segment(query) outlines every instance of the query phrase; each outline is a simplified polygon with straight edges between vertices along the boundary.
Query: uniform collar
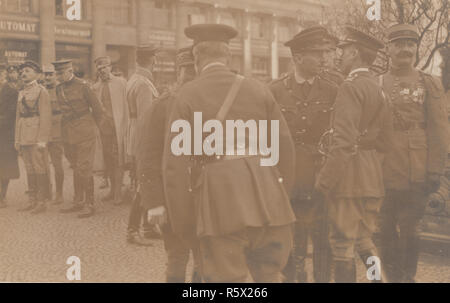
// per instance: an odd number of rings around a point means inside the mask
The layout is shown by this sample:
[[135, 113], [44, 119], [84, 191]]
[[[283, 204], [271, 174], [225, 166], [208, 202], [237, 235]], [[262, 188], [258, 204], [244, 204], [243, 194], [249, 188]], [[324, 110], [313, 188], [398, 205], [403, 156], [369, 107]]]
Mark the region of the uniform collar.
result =
[[37, 80], [33, 80], [33, 81], [27, 84], [26, 83], [24, 87], [26, 88], [30, 88], [36, 86], [37, 86]]
[[357, 68], [353, 70], [349, 73], [348, 78], [349, 76], [349, 78], [353, 76], [355, 74], [361, 72], [370, 72], [368, 68]]
[[316, 78], [317, 77], [313, 77], [309, 79], [305, 79], [296, 72], [298, 71], [295, 71], [294, 74], [295, 81], [299, 84], [305, 84], [303, 83], [307, 82], [311, 85], [313, 84]]
[[152, 72], [148, 69], [144, 68], [140, 66], [137, 66], [136, 69], [136, 74], [142, 75], [143, 76], [147, 78], [148, 80], [153, 81], [153, 76]]
[[223, 67], [227, 66], [224, 63], [220, 62], [212, 62], [203, 67], [200, 73], [202, 73], [208, 69], [214, 67], [218, 66]]

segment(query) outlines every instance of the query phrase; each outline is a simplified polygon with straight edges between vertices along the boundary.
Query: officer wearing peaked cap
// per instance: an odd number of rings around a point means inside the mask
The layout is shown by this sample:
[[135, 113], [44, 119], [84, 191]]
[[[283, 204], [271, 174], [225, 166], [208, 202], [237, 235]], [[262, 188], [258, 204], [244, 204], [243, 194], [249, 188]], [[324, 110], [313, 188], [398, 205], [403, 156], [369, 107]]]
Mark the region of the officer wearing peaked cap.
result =
[[24, 88], [19, 92], [17, 108], [16, 123], [15, 142], [17, 150], [20, 151], [25, 164], [28, 178], [28, 184], [30, 195], [28, 204], [19, 210], [24, 211], [31, 210], [35, 214], [40, 213], [46, 210], [45, 202], [48, 195], [49, 184], [48, 173], [48, 152], [47, 145], [50, 139], [51, 131], [51, 118], [52, 120], [51, 106], [47, 90], [36, 82], [41, 71], [40, 65], [32, 61], [26, 61], [19, 67], [22, 80], [24, 83]]
[[[260, 155], [251, 155], [241, 147], [245, 155], [238, 156], [235, 149], [233, 155], [193, 156], [186, 155], [176, 156], [171, 152], [171, 143], [176, 134], [168, 133], [163, 155], [163, 180], [166, 197], [165, 206], [173, 231], [183, 237], [198, 237], [200, 252], [200, 265], [203, 281], [208, 282], [234, 282], [245, 281], [249, 271], [256, 282], [280, 281], [280, 271], [285, 266], [292, 244], [291, 225], [295, 220], [289, 201], [287, 193], [292, 182], [294, 157], [293, 144], [287, 125], [269, 89], [263, 84], [255, 80], [245, 78], [232, 72], [227, 65], [230, 59], [229, 40], [237, 36], [237, 31], [229, 26], [217, 24], [200, 24], [185, 28], [185, 34], [194, 41], [193, 52], [198, 73], [197, 78], [181, 87], [174, 102], [169, 121], [170, 126], [174, 120], [182, 119], [193, 122], [195, 112], [201, 112], [204, 120], [216, 119], [225, 120], [278, 120], [280, 127], [279, 139], [280, 145], [280, 160], [277, 167], [260, 166]], [[228, 112], [223, 105], [232, 87], [236, 88], [236, 95], [227, 98], [230, 105]]]
[[77, 216], [80, 218], [86, 218], [91, 216], [95, 213], [94, 202], [94, 189], [93, 166], [96, 141], [95, 126], [101, 127], [104, 116], [104, 110], [100, 102], [88, 84], [74, 75], [71, 60], [61, 60], [53, 63], [59, 83], [56, 89], [57, 98], [60, 103], [62, 115], [62, 133], [65, 155], [70, 163], [73, 170], [74, 194], [74, 198], [72, 206], [60, 210], [64, 213], [69, 213], [84, 210]]
[[296, 281], [303, 282], [307, 281], [305, 266], [307, 251], [308, 235], [311, 235], [313, 246], [313, 256], [314, 278], [315, 282], [329, 282], [331, 266], [331, 253], [328, 241], [328, 225], [325, 201], [316, 199], [312, 196], [315, 178], [322, 161], [322, 156], [318, 150], [318, 143], [321, 136], [329, 127], [330, 114], [332, 113], [338, 86], [343, 80], [323, 71], [328, 53], [332, 51], [335, 40], [323, 26], [314, 26], [301, 31], [284, 45], [290, 47], [295, 68], [293, 72], [273, 82], [270, 86], [272, 92], [281, 109], [288, 124], [296, 145], [296, 175], [294, 189], [292, 193], [291, 202], [297, 218], [294, 235], [294, 248], [288, 264], [284, 271], [287, 281]]
[[388, 46], [388, 53], [392, 61], [391, 69], [381, 77], [382, 86], [391, 101], [394, 120], [394, 144], [391, 152], [386, 155], [383, 165], [383, 172], [386, 189], [386, 197], [381, 210], [380, 223], [382, 261], [392, 282], [413, 282], [415, 277], [420, 249], [419, 244], [418, 225], [424, 214], [427, 196], [438, 190], [441, 176], [444, 174], [448, 143], [448, 125], [446, 113], [446, 97], [439, 79], [414, 68], [419, 37], [419, 33], [415, 25], [407, 24], [395, 24], [387, 30]]
[[323, 196], [327, 199], [328, 213], [331, 227], [330, 240], [335, 267], [335, 282], [356, 282], [355, 250], [366, 264], [369, 256], [378, 256], [371, 238], [375, 226], [375, 222], [384, 194], [382, 171], [378, 152], [384, 152], [390, 141], [392, 134], [392, 123], [388, 105], [381, 88], [369, 70], [375, 59], [378, 51], [384, 46], [382, 42], [373, 37], [353, 28], [346, 28], [346, 38], [337, 46], [343, 50], [340, 59], [340, 69], [348, 77], [338, 89], [332, 123], [333, 134], [324, 165], [320, 170], [315, 183], [316, 195]]

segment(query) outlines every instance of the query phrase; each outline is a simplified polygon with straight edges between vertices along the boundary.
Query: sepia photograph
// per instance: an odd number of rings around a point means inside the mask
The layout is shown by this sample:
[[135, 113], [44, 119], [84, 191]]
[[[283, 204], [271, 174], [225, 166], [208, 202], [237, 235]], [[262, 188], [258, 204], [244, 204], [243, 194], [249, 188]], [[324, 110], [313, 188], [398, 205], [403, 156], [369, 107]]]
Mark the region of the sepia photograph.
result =
[[[0, 283], [186, 283], [174, 296], [195, 301], [238, 298], [277, 299], [266, 282], [288, 287], [300, 283], [450, 283], [450, 0], [0, 0]], [[251, 283], [239, 289], [227, 283]], [[212, 286], [224, 282], [226, 289]], [[210, 283], [205, 288], [194, 283]]]

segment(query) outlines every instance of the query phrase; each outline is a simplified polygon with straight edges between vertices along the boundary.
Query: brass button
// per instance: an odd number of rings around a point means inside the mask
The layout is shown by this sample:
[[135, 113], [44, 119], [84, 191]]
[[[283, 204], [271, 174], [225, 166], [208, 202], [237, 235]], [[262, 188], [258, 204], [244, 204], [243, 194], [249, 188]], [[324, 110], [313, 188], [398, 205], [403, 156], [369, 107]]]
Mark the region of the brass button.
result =
[[306, 116], [302, 116], [301, 118], [302, 120], [306, 120], [307, 117]]
[[281, 176], [279, 179], [278, 177], [278, 182], [281, 183], [283, 183], [283, 179]]

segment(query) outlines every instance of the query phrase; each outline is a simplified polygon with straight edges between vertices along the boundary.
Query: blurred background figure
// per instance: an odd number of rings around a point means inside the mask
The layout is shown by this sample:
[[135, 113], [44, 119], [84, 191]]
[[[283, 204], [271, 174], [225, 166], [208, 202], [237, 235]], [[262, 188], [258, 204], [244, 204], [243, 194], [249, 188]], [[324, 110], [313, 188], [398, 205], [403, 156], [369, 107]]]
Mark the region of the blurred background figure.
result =
[[18, 155], [16, 149], [14, 148], [15, 136], [15, 122], [18, 93], [17, 85], [18, 77], [18, 67], [10, 64], [5, 70], [5, 79], [7, 82], [1, 85], [0, 92], [0, 208], [5, 208], [7, 205], [6, 196], [10, 180], [19, 178]]

